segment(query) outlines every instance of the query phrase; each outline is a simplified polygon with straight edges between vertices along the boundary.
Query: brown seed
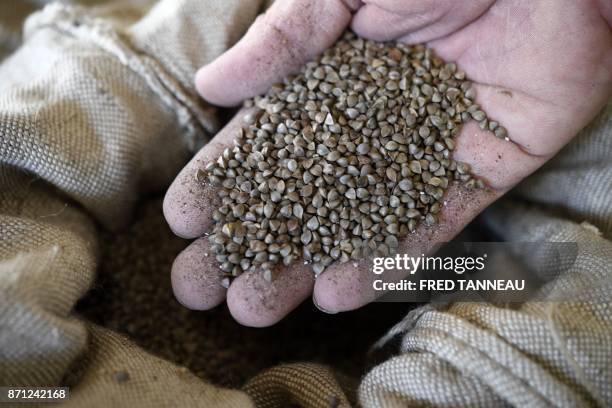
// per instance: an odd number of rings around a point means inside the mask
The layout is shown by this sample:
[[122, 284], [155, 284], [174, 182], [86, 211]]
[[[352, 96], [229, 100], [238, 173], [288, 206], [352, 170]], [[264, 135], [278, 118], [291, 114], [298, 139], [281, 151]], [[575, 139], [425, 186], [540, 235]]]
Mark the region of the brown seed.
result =
[[458, 162], [456, 166], [457, 166], [457, 172], [460, 174], [466, 174], [469, 172], [470, 168], [469, 164], [461, 162]]
[[440, 186], [442, 183], [441, 179], [438, 177], [431, 177], [433, 178], [429, 179], [428, 184], [435, 186]]
[[204, 183], [206, 180], [208, 175], [207, 172], [201, 169], [198, 169], [195, 174], [195, 176], [196, 182], [200, 183]]
[[353, 108], [350, 108], [346, 110], [345, 113], [348, 118], [353, 119], [357, 118], [359, 115], [360, 114], [358, 110]]
[[311, 217], [308, 222], [307, 221], [306, 227], [311, 230], [317, 230], [319, 227], [319, 222], [317, 217]]
[[409, 218], [416, 218], [420, 216], [421, 214], [418, 210], [414, 209], [408, 209], [406, 213], [406, 216]]
[[311, 242], [312, 238], [312, 232], [308, 229], [301, 234], [300, 241], [301, 241], [303, 245], [307, 245]]
[[281, 201], [282, 197], [281, 193], [275, 190], [270, 194], [270, 198], [272, 202], [277, 203]]
[[414, 160], [410, 162], [410, 168], [412, 172], [417, 174], [421, 174], [422, 170], [422, 168], [420, 163], [418, 160]]
[[398, 184], [398, 187], [403, 191], [408, 191], [412, 189], [413, 187], [413, 183], [408, 179], [403, 179], [405, 180], [401, 180]]
[[263, 209], [265, 217], [267, 218], [271, 218], [274, 212], [275, 207], [274, 204], [270, 203], [266, 203]]
[[362, 143], [357, 146], [357, 153], [361, 155], [366, 155], [370, 150], [370, 145], [366, 143]]
[[502, 126], [500, 126], [495, 129], [494, 133], [496, 137], [503, 139], [507, 138], [507, 133], [506, 129]]
[[430, 134], [430, 128], [426, 126], [421, 126], [419, 129], [419, 135], [423, 138], [425, 138], [429, 136]]
[[386, 231], [390, 233], [391, 234], [397, 234], [399, 230], [399, 227], [397, 223], [392, 223], [394, 224], [391, 224], [386, 227]]
[[279, 212], [282, 217], [288, 218], [291, 216], [292, 212], [292, 206], [290, 205], [286, 205], [282, 207]]
[[313, 266], [313, 271], [316, 277], [317, 276], [319, 275], [324, 271], [325, 267], [323, 264], [319, 263], [315, 263]]
[[358, 96], [354, 94], [352, 94], [348, 96], [346, 102], [349, 107], [354, 107], [358, 102]]
[[263, 241], [257, 240], [253, 240], [249, 242], [249, 248], [254, 252], [261, 252], [265, 250], [266, 249], [266, 245]]
[[298, 203], [297, 203], [293, 205], [293, 214], [296, 218], [301, 219], [303, 215], [303, 206]]
[[317, 146], [317, 154], [321, 155], [319, 156], [324, 156], [328, 155], [330, 151], [328, 147], [323, 144], [321, 144]]
[[334, 150], [327, 155], [326, 158], [328, 161], [333, 162], [337, 161], [340, 157], [341, 155], [339, 151], [335, 150]]
[[394, 151], [398, 149], [399, 145], [394, 141], [390, 141], [385, 145], [385, 149], [389, 151]]
[[430, 213], [426, 215], [425, 220], [425, 224], [428, 226], [432, 226], [436, 224], [437, 223], [437, 219], [436, 216]]
[[356, 190], [356, 194], [357, 198], [362, 199], [368, 198], [370, 194], [368, 190], [364, 188], [359, 188]]
[[397, 174], [397, 173], [393, 168], [389, 167], [386, 170], [386, 176], [390, 181], [395, 182], [396, 182], [398, 177]]
[[395, 196], [391, 196], [389, 200], [389, 205], [393, 208], [399, 207], [400, 203], [401, 203], [399, 198]]
[[483, 121], [486, 117], [485, 113], [483, 111], [479, 110], [478, 110], [471, 113], [472, 118], [477, 121]]
[[292, 172], [296, 171], [298, 166], [297, 161], [293, 159], [291, 159], [287, 161], [287, 168]]

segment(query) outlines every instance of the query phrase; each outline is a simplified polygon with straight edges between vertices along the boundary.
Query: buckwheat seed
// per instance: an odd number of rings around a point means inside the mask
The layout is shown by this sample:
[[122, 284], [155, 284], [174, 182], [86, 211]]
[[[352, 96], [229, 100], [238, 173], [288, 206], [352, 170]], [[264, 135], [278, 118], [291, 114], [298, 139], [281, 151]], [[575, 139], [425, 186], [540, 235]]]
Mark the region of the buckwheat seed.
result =
[[277, 263], [288, 265], [300, 258], [312, 265], [316, 276], [333, 262], [345, 262], [374, 254], [386, 256], [398, 249], [400, 239], [421, 225], [437, 225], [445, 189], [452, 183], [462, 183], [471, 188], [484, 188], [484, 183], [470, 175], [470, 166], [452, 159], [455, 143], [454, 139], [463, 123], [473, 119], [484, 129], [503, 139], [508, 139], [507, 130], [497, 122], [489, 119], [482, 108], [475, 102], [475, 89], [454, 63], [445, 63], [422, 45], [389, 44], [363, 40], [348, 32], [339, 41], [316, 60], [308, 63], [301, 72], [272, 87], [267, 93], [244, 103], [254, 108], [243, 118], [244, 126], [236, 135], [234, 146], [224, 150], [220, 157], [195, 172], [196, 183], [204, 185], [208, 182], [219, 187], [220, 206], [212, 214], [215, 225], [209, 237], [221, 270], [227, 274], [220, 283], [228, 288], [232, 277], [248, 270], [261, 269], [265, 280], [274, 280], [273, 268]]

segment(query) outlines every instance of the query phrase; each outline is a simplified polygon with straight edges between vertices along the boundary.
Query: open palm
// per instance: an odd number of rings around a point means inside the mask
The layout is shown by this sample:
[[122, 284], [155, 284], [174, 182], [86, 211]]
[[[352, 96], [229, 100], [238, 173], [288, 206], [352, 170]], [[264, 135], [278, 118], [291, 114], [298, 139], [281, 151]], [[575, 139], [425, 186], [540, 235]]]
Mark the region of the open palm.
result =
[[[448, 0], [409, 1], [385, 0], [360, 2], [321, 0], [277, 2], [264, 16], [259, 18], [241, 41], [217, 60], [199, 72], [196, 83], [201, 94], [212, 103], [228, 106], [263, 92], [272, 84], [332, 44], [351, 22], [354, 31], [366, 38], [428, 43], [444, 60], [457, 62], [475, 84], [478, 102], [491, 118], [503, 124], [508, 130], [509, 140], [499, 139], [469, 122], [458, 135], [455, 159], [470, 163], [475, 174], [486, 180], [491, 190], [467, 193], [457, 186], [448, 189], [439, 227], [432, 229], [422, 228], [405, 238], [398, 251], [416, 255], [432, 250], [435, 243], [450, 240], [478, 213], [549, 159], [585, 125], [607, 101], [612, 91], [612, 36], [610, 28], [610, 10], [597, 2], [551, 1], [481, 0], [467, 3]], [[235, 280], [227, 291], [221, 284], [222, 277], [206, 238], [199, 238], [176, 259], [172, 274], [173, 286], [178, 300], [193, 309], [209, 309], [226, 299], [232, 313], [241, 324], [263, 327], [277, 322], [312, 293], [319, 308], [331, 312], [350, 310], [372, 301], [377, 295], [372, 288], [373, 275], [367, 261], [331, 266], [315, 280], [305, 265], [283, 269], [272, 283], [265, 281], [260, 273], [245, 273]], [[225, 147], [231, 146], [236, 129], [241, 126], [242, 112], [193, 158], [177, 178], [167, 193], [163, 211], [174, 232], [186, 238], [197, 238], [211, 229], [216, 192], [212, 187], [201, 187], [194, 178], [195, 171], [216, 158]]]

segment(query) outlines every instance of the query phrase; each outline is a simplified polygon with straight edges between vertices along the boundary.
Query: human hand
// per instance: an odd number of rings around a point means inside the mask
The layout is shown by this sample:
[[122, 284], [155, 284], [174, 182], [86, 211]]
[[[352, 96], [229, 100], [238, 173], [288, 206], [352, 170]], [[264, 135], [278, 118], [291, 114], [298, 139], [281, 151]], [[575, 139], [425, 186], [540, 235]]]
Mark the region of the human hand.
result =
[[[612, 39], [609, 25], [610, 11], [593, 2], [551, 1], [524, 2], [505, 0], [462, 3], [440, 0], [422, 2], [383, 0], [362, 4], [328, 0], [314, 1], [277, 1], [265, 16], [260, 17], [241, 41], [217, 60], [197, 73], [196, 85], [203, 97], [215, 105], [230, 106], [266, 91], [268, 87], [334, 43], [350, 22], [357, 35], [377, 40], [400, 39], [411, 43], [425, 42], [447, 61], [455, 61], [475, 84], [478, 102], [489, 115], [507, 127], [511, 142], [496, 138], [473, 123], [464, 126], [456, 141], [455, 159], [470, 164], [475, 175], [485, 180], [491, 189], [474, 191], [467, 195], [458, 188], [449, 187], [439, 225], [434, 229], [420, 228], [403, 241], [398, 251], [414, 255], [429, 252], [436, 243], [450, 240], [480, 211], [551, 157], [591, 119], [609, 97], [612, 86]], [[233, 316], [244, 325], [265, 326], [277, 322], [311, 294], [319, 307], [331, 313], [357, 308], [373, 300], [376, 294], [372, 288], [373, 276], [366, 261], [331, 266], [315, 281], [307, 266], [299, 265], [281, 271], [273, 282], [266, 282], [259, 273], [246, 273], [234, 280], [227, 292], [221, 285], [222, 274], [217, 265], [206, 238], [199, 238], [180, 255], [173, 266], [172, 279], [176, 296], [185, 306], [196, 309], [210, 309], [226, 299]], [[239, 116], [198, 153], [179, 175], [167, 193], [163, 209], [173, 232], [187, 238], [199, 237], [211, 228], [214, 189], [197, 185], [194, 172], [216, 158], [224, 148], [231, 145], [235, 128], [241, 125]]]

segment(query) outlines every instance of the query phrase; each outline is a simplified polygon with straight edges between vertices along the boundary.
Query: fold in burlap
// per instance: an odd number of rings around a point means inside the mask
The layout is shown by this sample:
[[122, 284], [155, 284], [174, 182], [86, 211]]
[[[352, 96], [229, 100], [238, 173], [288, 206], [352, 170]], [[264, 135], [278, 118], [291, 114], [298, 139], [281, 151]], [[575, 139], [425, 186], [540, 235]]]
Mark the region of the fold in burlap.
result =
[[[290, 403], [311, 407], [345, 406], [349, 404], [333, 368], [310, 364], [283, 365], [261, 373], [246, 384], [244, 392], [216, 388], [172, 363], [150, 355], [122, 336], [74, 317], [73, 305], [92, 286], [98, 261], [96, 228], [119, 229], [127, 224], [136, 201], [146, 192], [162, 190], [177, 173], [193, 149], [216, 131], [215, 112], [201, 103], [190, 84], [196, 69], [226, 50], [246, 30], [261, 6], [260, 1], [162, 0], [149, 10], [149, 1], [115, 2], [93, 10], [54, 4], [28, 19], [24, 33], [25, 43], [0, 66], [0, 385], [71, 385], [72, 396], [66, 406], [248, 406], [283, 407]], [[362, 406], [490, 406], [494, 405], [559, 406], [612, 405], [611, 369], [612, 327], [610, 313], [612, 239], [612, 107], [608, 109], [550, 164], [522, 184], [485, 216], [488, 222], [505, 239], [523, 241], [577, 241], [579, 254], [565, 287], [577, 287], [574, 303], [531, 302], [512, 309], [488, 304], [458, 303], [442, 308], [425, 307], [412, 312], [387, 336], [401, 338], [399, 354], [372, 369], [361, 381], [358, 398]], [[7, 25], [0, 35], [7, 50], [15, 47], [20, 35]], [[129, 374], [129, 382], [123, 382], [119, 366]]]

